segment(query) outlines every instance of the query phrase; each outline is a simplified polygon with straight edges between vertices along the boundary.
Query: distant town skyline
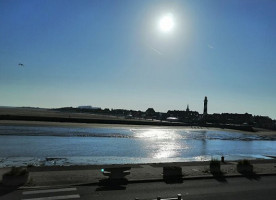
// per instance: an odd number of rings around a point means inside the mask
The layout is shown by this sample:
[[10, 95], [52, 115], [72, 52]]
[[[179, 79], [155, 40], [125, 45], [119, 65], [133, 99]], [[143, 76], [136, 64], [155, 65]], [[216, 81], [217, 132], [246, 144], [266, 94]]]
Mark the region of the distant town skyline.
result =
[[53, 1], [33, 0], [0, 0], [0, 106], [24, 106], [50, 108], [87, 105], [104, 108], [144, 110], [151, 107], [160, 112], [171, 110], [185, 110], [188, 103], [190, 109], [203, 113], [204, 96], [208, 96], [208, 113], [248, 113], [276, 118], [276, 56], [276, 1], [270, 0], [231, 0], [227, 1], [213, 0], [206, 1], [154, 0], [127, 1], [121, 2], [110, 1], [66, 0]]

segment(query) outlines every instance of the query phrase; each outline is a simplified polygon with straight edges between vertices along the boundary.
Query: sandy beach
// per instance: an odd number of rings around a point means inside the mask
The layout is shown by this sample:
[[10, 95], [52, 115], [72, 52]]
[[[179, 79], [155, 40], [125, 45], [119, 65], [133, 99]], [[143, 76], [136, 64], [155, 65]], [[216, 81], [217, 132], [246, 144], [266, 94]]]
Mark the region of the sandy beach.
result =
[[[276, 138], [276, 131], [257, 129], [253, 132], [210, 127], [190, 126], [168, 126], [146, 125], [113, 124], [97, 123], [58, 122], [44, 121], [6, 120], [0, 120], [1, 133], [7, 142], [2, 141], [2, 162], [3, 166], [11, 166], [12, 163], [19, 167], [21, 162], [22, 166], [26, 166], [31, 163], [36, 166], [43, 165], [76, 165], [80, 165], [109, 164], [132, 163], [167, 162], [198, 161], [208, 160], [212, 157], [220, 157], [220, 155], [227, 155], [231, 159], [242, 159], [242, 157], [253, 158], [257, 159], [271, 156], [275, 156], [274, 147], [274, 142]], [[30, 136], [70, 136], [68, 137], [57, 137], [55, 142], [49, 141], [47, 137], [32, 137], [20, 138], [27, 142], [19, 143], [9, 139], [11, 135], [19, 137], [27, 135]], [[71, 154], [70, 139], [78, 149], [77, 153]], [[29, 150], [29, 145], [25, 144], [35, 144], [32, 151]], [[58, 161], [49, 161], [45, 158], [56, 158]], [[248, 141], [252, 141], [250, 148], [246, 148], [249, 144]], [[108, 148], [102, 148], [108, 144], [117, 144], [115, 145], [108, 145]], [[63, 144], [63, 148], [60, 148], [59, 144]], [[159, 160], [164, 157], [168, 160]], [[44, 111], [49, 114], [52, 111]], [[71, 136], [76, 136], [72, 140]], [[23, 108], [22, 115], [25, 112]], [[20, 153], [25, 151], [29, 153]], [[41, 149], [37, 147], [44, 147]], [[45, 150], [46, 147], [50, 149]]]
[[[182, 168], [183, 178], [209, 178], [213, 176], [209, 171], [209, 161], [197, 161], [195, 162], [179, 162], [157, 163], [129, 164], [95, 165], [83, 165], [81, 166], [77, 165], [67, 166], [47, 166], [31, 167], [29, 168], [30, 176], [27, 186], [37, 186], [60, 185], [80, 184], [93, 183], [98, 184], [99, 181], [106, 178], [101, 172], [101, 169], [113, 167], [131, 167], [131, 174], [127, 177], [129, 181], [150, 181], [161, 180], [162, 182], [163, 177], [162, 175], [164, 166], [178, 166]], [[138, 125], [107, 124], [85, 123], [52, 122], [34, 121], [24, 121], [0, 120], [0, 126], [34, 126], [57, 127], [69, 127], [92, 128], [128, 128], [132, 129], [144, 127], [144, 128], [157, 129], [163, 129], [206, 130], [227, 130], [227, 129], [212, 128], [189, 126], [185, 126], [181, 127], [177, 126], [160, 126]], [[276, 174], [275, 158], [273, 159], [260, 159], [252, 160], [251, 163], [254, 164], [254, 171], [259, 174]], [[222, 164], [222, 170], [225, 176], [241, 176], [236, 170], [237, 160], [225, 160], [227, 162]], [[261, 129], [257, 129], [256, 132], [251, 132], [232, 130], [228, 130], [229, 131], [242, 133], [251, 135], [266, 136], [276, 136], [276, 131], [273, 131]], [[0, 171], [0, 176], [9, 170], [11, 168], [2, 168]]]
[[209, 127], [191, 126], [163, 126], [141, 125], [135, 125], [113, 124], [108, 124], [86, 123], [82, 123], [60, 122], [52, 122], [34, 121], [4, 120], [0, 120], [0, 125], [5, 126], [42, 126], [69, 127], [90, 128], [139, 128], [146, 127], [144, 128], [159, 129], [180, 129], [187, 130], [191, 129], [196, 130], [194, 129], [207, 130], [222, 130], [234, 132], [237, 132], [245, 134], [263, 136], [271, 136], [276, 137], [276, 131], [273, 130], [259, 129], [254, 128], [255, 132], [247, 131], [242, 131], [230, 129], [225, 129]]

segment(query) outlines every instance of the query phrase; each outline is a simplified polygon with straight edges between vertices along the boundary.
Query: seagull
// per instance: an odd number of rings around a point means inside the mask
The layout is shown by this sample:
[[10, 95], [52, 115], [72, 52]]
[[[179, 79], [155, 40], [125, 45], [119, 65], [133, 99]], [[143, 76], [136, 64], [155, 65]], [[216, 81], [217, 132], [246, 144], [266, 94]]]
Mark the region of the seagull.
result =
[[17, 64], [22, 67], [25, 65], [21, 63]]

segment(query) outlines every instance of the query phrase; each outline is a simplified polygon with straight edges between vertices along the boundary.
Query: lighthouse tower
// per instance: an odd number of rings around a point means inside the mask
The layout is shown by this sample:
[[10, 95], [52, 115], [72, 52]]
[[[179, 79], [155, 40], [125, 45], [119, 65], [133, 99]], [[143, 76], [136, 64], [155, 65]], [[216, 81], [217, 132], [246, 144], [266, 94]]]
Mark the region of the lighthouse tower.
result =
[[203, 115], [206, 116], [207, 114], [207, 102], [208, 104], [207, 96], [205, 96], [204, 103], [204, 108]]

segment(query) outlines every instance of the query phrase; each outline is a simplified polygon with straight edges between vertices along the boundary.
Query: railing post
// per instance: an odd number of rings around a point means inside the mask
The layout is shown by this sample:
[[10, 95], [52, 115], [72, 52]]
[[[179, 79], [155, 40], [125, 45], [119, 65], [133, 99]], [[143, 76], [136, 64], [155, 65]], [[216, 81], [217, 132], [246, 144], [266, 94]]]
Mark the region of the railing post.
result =
[[181, 200], [182, 199], [182, 195], [180, 194], [177, 195], [177, 200]]

